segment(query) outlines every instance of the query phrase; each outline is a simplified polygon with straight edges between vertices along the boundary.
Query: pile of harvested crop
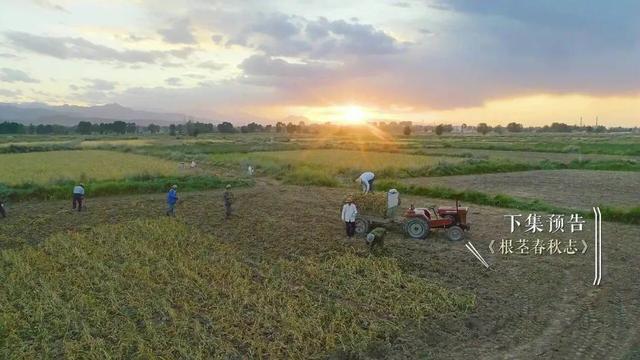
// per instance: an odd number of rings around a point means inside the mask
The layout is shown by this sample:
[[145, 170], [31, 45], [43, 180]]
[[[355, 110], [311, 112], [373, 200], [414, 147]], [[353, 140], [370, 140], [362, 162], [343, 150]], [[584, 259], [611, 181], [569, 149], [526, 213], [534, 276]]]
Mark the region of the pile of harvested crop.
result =
[[386, 214], [387, 204], [387, 200], [386, 193], [368, 193], [366, 194], [357, 194], [353, 196], [353, 200], [357, 207], [358, 213], [365, 215], [377, 216], [384, 217]]

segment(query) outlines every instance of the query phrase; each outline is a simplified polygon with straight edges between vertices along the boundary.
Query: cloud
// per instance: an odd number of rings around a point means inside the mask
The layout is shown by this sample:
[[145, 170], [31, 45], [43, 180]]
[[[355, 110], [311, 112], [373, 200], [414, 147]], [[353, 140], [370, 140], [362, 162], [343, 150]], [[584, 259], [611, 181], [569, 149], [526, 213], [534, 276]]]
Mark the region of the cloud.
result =
[[306, 63], [290, 63], [284, 60], [270, 57], [265, 55], [253, 55], [242, 62], [238, 67], [243, 70], [245, 75], [265, 76], [284, 77], [312, 77], [327, 72], [328, 68], [320, 64]]
[[169, 77], [171, 78], [167, 78], [165, 81], [166, 84], [172, 86], [178, 86], [182, 85], [182, 81], [180, 78], [176, 77]]
[[65, 8], [59, 5], [47, 0], [33, 0], [34, 3], [39, 6], [47, 9], [52, 10], [64, 12], [68, 12]]
[[369, 24], [362, 24], [354, 21], [336, 20], [332, 21], [323, 17], [313, 20], [298, 16], [288, 15], [280, 13], [246, 15], [245, 25], [239, 28], [233, 20], [235, 15], [226, 15], [229, 19], [218, 21], [216, 30], [226, 32], [228, 45], [238, 45], [258, 50], [270, 56], [301, 56], [316, 59], [333, 59], [345, 56], [363, 56], [375, 54], [379, 55], [396, 53], [404, 51], [407, 46], [395, 38]]
[[219, 119], [242, 121], [238, 108], [245, 112], [251, 112], [252, 108], [273, 103], [276, 99], [272, 90], [246, 83], [226, 82], [207, 82], [195, 87], [131, 87], [110, 97], [107, 101], [120, 103], [133, 108], [189, 113], [198, 116], [217, 118], [219, 113], [225, 114]]
[[[535, 47], [539, 49], [545, 46], [553, 46], [559, 42], [570, 48], [592, 49], [597, 46], [599, 50], [617, 48], [632, 45], [638, 46], [638, 37], [640, 26], [637, 20], [640, 15], [640, 2], [632, 0], [619, 0], [614, 6], [610, 3], [595, 0], [581, 1], [558, 1], [548, 0], [526, 1], [490, 0], [483, 1], [465, 0], [448, 0], [434, 2], [443, 9], [472, 17], [474, 23], [487, 25], [488, 20], [497, 25], [493, 27], [493, 33], [511, 45], [515, 42], [509, 40], [522, 40], [541, 41]], [[509, 30], [518, 32], [510, 36]]]
[[401, 1], [397, 1], [393, 3], [392, 6], [403, 8], [410, 8], [411, 6], [411, 4], [407, 2]]
[[0, 71], [0, 80], [11, 83], [16, 82], [37, 83], [40, 81], [30, 77], [28, 74], [20, 70], [7, 68], [2, 68]]
[[159, 30], [158, 33], [162, 35], [164, 41], [169, 43], [176, 44], [195, 44], [196, 40], [192, 33], [189, 19], [185, 19], [177, 20], [173, 21], [170, 27]]
[[226, 67], [228, 65], [227, 64], [215, 62], [216, 61], [206, 61], [199, 64], [198, 63], [198, 67], [213, 70], [220, 70]]
[[113, 90], [117, 84], [117, 82], [109, 81], [101, 79], [86, 79], [84, 80], [90, 84], [85, 87], [85, 89], [86, 89], [94, 91], [106, 91]]
[[119, 50], [105, 46], [93, 43], [83, 38], [75, 37], [54, 37], [34, 35], [22, 32], [6, 32], [5, 36], [14, 47], [61, 59], [84, 59], [98, 61], [117, 61], [129, 63], [151, 63], [171, 57], [185, 58], [191, 54], [195, 49], [187, 47], [181, 49], [164, 51], [157, 51], [153, 50], [149, 51], [133, 50]]
[[22, 95], [22, 91], [18, 90], [14, 90], [0, 89], [0, 96], [3, 96], [9, 98], [16, 97]]
[[211, 40], [217, 45], [222, 44], [222, 42], [224, 38], [222, 35], [218, 34], [215, 34], [211, 36]]

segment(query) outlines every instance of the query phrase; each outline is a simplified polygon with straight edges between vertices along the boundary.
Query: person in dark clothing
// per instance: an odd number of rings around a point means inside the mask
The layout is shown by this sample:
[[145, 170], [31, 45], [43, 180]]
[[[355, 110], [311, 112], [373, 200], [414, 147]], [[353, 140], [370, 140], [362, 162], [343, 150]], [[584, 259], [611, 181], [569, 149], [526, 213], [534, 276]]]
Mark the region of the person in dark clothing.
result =
[[73, 192], [73, 198], [72, 209], [75, 210], [76, 208], [80, 212], [82, 208], [84, 198], [85, 194], [84, 184], [81, 183], [74, 187]]
[[232, 213], [232, 205], [234, 201], [234, 198], [233, 194], [230, 189], [231, 185], [228, 184], [224, 193], [223, 196], [225, 211], [226, 218], [227, 218], [231, 217]]
[[168, 193], [167, 194], [167, 205], [168, 207], [166, 213], [167, 216], [175, 217], [175, 207], [178, 200], [177, 191], [177, 185], [172, 185], [172, 186]]
[[6, 210], [4, 206], [4, 203], [1, 199], [0, 202], [0, 216], [2, 216], [2, 218], [6, 218]]

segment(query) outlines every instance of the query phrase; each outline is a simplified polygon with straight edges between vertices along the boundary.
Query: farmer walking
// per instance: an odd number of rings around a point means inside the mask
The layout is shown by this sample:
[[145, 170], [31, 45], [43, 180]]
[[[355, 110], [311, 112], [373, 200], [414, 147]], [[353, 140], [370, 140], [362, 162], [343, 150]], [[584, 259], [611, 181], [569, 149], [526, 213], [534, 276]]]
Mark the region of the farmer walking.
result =
[[350, 194], [346, 199], [346, 203], [343, 205], [342, 210], [341, 219], [345, 222], [346, 228], [346, 233], [348, 238], [352, 238], [355, 234], [355, 222], [357, 213], [357, 207], [353, 202], [353, 198]]
[[225, 209], [225, 213], [227, 220], [232, 214], [232, 205], [234, 201], [234, 196], [230, 189], [231, 189], [231, 185], [227, 184], [225, 188], [226, 189], [223, 195], [224, 205]]
[[364, 172], [354, 181], [356, 182], [360, 182], [362, 186], [363, 192], [365, 194], [369, 192], [373, 191], [373, 184], [375, 176], [373, 172]]
[[84, 183], [80, 183], [74, 187], [73, 192], [72, 210], [75, 210], [77, 207], [77, 211], [80, 212], [82, 208], [85, 194]]
[[175, 206], [178, 200], [177, 191], [177, 185], [173, 184], [175, 185], [172, 185], [168, 193], [167, 194], [167, 203], [168, 207], [166, 213], [167, 216], [170, 216], [175, 217]]

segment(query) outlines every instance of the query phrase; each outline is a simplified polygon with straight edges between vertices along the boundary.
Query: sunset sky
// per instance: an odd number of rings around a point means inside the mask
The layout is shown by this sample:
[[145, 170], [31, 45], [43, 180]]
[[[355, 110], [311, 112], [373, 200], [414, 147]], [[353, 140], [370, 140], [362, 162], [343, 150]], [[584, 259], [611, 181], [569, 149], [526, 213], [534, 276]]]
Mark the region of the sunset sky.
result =
[[86, 105], [116, 103], [137, 109], [185, 113], [214, 120], [230, 119], [242, 124], [251, 121], [277, 121], [290, 117], [305, 117], [311, 121], [353, 122], [391, 120], [430, 124], [444, 122], [506, 124], [512, 120], [538, 126], [556, 121], [592, 124], [597, 115], [601, 125], [640, 126], [640, 1], [548, 0], [522, 1], [501, 0], [345, 1], [292, 1], [120, 0], [100, 1], [50, 0], [0, 1], [0, 102], [37, 102]]

